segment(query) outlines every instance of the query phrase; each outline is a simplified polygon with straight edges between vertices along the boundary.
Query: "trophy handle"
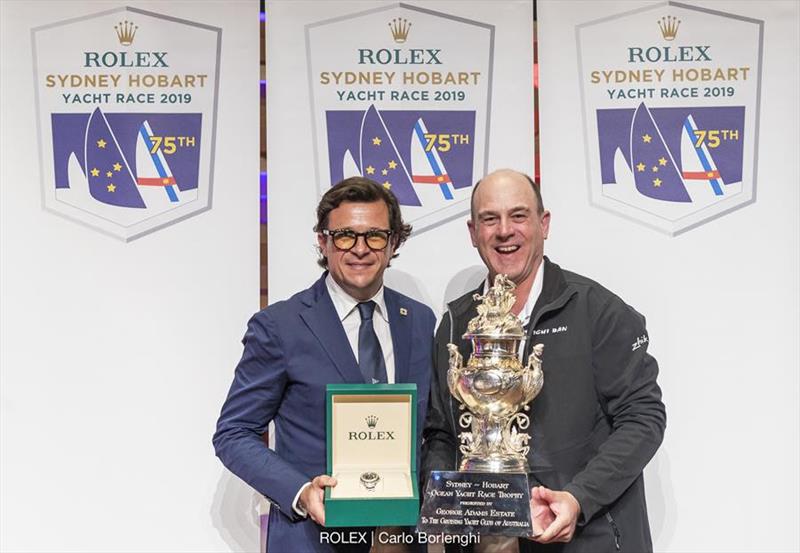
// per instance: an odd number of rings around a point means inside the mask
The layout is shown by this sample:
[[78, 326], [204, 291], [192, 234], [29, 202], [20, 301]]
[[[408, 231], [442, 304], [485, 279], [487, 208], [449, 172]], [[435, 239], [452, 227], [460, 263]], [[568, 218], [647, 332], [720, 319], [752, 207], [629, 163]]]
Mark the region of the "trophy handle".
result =
[[463, 357], [455, 344], [450, 343], [447, 345], [449, 352], [449, 369], [447, 375], [448, 386], [451, 394], [462, 404], [464, 403], [458, 391], [456, 384], [463, 366]]
[[530, 449], [529, 442], [530, 436], [525, 432], [519, 432], [527, 430], [530, 425], [530, 418], [523, 413], [518, 412], [507, 420], [502, 431], [503, 439], [503, 446], [506, 452], [523, 456], [527, 456]]
[[[460, 443], [459, 449], [462, 455], [470, 455], [474, 454], [477, 447], [477, 445], [474, 441], [474, 436], [473, 432], [470, 431], [466, 432], [462, 432], [458, 435]], [[473, 416], [469, 411], [461, 414], [459, 421], [459, 425], [463, 428], [469, 428], [472, 426]]]
[[539, 393], [543, 386], [542, 352], [543, 354], [544, 344], [536, 344], [533, 348], [528, 360], [527, 368], [529, 372], [526, 373], [526, 404], [534, 399]]

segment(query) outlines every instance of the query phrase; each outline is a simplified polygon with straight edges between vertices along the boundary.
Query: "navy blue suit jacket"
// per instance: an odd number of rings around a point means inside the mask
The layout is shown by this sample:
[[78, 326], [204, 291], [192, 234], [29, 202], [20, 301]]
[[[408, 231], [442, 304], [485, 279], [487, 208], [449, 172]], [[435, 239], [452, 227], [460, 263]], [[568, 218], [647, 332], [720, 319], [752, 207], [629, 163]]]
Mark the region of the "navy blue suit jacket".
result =
[[[226, 467], [271, 501], [268, 546], [271, 553], [286, 551], [328, 551], [332, 548], [319, 542], [320, 527], [309, 519], [302, 519], [292, 510], [292, 502], [301, 486], [317, 475], [326, 473], [326, 454], [325, 401], [326, 385], [332, 383], [364, 383], [363, 377], [325, 284], [326, 272], [314, 285], [284, 301], [276, 303], [257, 313], [250, 319], [244, 339], [244, 353], [236, 369], [234, 380], [222, 409], [213, 441], [217, 455]], [[394, 352], [395, 382], [416, 383], [418, 391], [417, 429], [421, 432], [426, 415], [431, 377], [432, 346], [435, 318], [429, 307], [385, 287], [384, 292]], [[275, 422], [275, 451], [268, 449], [261, 437], [271, 420]], [[421, 439], [417, 436], [418, 459]]]

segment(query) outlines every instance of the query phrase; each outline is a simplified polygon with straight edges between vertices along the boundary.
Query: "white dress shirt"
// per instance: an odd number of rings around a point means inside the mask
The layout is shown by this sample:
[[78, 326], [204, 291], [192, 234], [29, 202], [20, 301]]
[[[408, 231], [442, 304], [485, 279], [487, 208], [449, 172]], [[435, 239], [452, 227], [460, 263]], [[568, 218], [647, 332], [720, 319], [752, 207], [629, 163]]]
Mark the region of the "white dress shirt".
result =
[[535, 305], [542, 291], [543, 285], [544, 262], [542, 261], [537, 271], [527, 300], [518, 316], [524, 326], [527, 326], [531, 319]]

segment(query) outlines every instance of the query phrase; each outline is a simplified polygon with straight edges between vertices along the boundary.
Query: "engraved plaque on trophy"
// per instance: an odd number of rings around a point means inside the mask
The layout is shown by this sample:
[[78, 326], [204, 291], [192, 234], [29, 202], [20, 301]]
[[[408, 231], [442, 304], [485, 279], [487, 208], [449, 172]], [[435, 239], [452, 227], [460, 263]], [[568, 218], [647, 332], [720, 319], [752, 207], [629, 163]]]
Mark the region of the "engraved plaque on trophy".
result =
[[448, 344], [450, 355], [447, 379], [450, 392], [460, 404], [459, 424], [465, 430], [459, 435], [462, 458], [458, 471], [433, 471], [426, 487], [419, 525], [422, 531], [433, 533], [531, 536], [530, 491], [527, 474], [529, 470], [527, 461], [530, 419], [525, 412], [543, 386], [542, 343], [534, 346], [526, 366], [520, 360], [520, 351], [525, 335], [521, 322], [511, 311], [515, 301], [514, 284], [504, 275], [497, 275], [493, 285], [484, 296], [476, 295], [478, 315], [470, 321], [463, 337], [471, 342], [473, 352], [465, 366], [456, 345]]

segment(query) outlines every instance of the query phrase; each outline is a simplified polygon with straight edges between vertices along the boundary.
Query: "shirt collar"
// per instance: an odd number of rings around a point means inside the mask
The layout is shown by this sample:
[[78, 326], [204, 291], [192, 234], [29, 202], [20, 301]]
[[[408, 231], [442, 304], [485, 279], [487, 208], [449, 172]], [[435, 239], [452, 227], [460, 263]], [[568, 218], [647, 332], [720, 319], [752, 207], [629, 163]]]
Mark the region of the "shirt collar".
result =
[[[339, 319], [342, 321], [349, 316], [360, 302], [351, 296], [335, 281], [329, 272], [325, 279], [325, 283], [332, 300]], [[387, 311], [384, 296], [384, 287], [382, 284], [376, 294], [367, 301], [374, 301], [376, 304], [376, 313], [384, 320], [388, 323]]]
[[[537, 271], [526, 302], [518, 315], [517, 316], [525, 327], [530, 321], [536, 303], [542, 291], [543, 287], [544, 262], [542, 262]], [[484, 282], [483, 290], [483, 294], [488, 293], [489, 284], [488, 275], [487, 278]]]

